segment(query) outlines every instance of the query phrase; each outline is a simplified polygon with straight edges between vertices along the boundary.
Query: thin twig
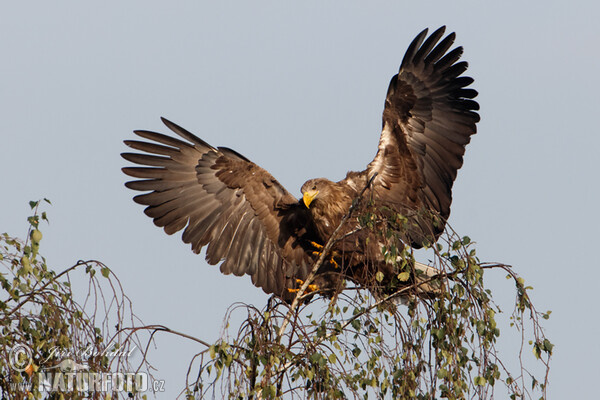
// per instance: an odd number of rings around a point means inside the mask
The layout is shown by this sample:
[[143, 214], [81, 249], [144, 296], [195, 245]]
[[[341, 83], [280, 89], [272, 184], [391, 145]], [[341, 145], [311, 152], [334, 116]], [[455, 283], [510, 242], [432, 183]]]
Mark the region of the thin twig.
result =
[[202, 340], [187, 334], [174, 330], [162, 325], [145, 325], [147, 326], [135, 327], [125, 327], [120, 330], [123, 331], [132, 331], [132, 333], [136, 332], [140, 330], [146, 330], [156, 332], [160, 331], [169, 333], [186, 338], [199, 343], [209, 348], [212, 346], [210, 344]]
[[[74, 265], [63, 271], [59, 274], [48, 280], [48, 282], [36, 290], [32, 291], [27, 294], [25, 299], [16, 305], [11, 311], [6, 314], [7, 317], [14, 313], [39, 293], [45, 289], [51, 284], [56, 281], [61, 277], [73, 270], [82, 265], [86, 265], [89, 263], [94, 263], [99, 264], [99, 262], [94, 260], [82, 261], [80, 260]], [[7, 303], [10, 299], [6, 301]]]

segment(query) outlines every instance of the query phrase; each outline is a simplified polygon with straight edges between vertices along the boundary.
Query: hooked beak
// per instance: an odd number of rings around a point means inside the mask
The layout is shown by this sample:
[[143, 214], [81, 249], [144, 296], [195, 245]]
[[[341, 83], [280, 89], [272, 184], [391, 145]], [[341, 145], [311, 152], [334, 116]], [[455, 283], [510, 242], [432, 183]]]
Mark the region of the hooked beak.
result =
[[307, 208], [309, 208], [309, 206], [316, 197], [318, 195], [319, 191], [317, 190], [309, 190], [303, 194], [303, 201]]

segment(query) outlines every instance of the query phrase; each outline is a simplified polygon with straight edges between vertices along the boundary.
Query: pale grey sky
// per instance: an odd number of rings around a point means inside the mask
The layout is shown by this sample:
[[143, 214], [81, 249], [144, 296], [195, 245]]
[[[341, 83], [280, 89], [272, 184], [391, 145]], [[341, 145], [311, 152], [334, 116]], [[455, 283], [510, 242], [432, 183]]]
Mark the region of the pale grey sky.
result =
[[[273, 1], [240, 2], [72, 1], [4, 2], [0, 8], [0, 114], [2, 189], [0, 230], [24, 236], [29, 200], [48, 196], [55, 204], [47, 209], [52, 224], [44, 229], [42, 251], [57, 270], [71, 265], [78, 259], [99, 258], [118, 274], [140, 317], [147, 323], [160, 323], [211, 341], [217, 338], [225, 308], [236, 300], [263, 305], [267, 297], [246, 278], [224, 277], [180, 241], [178, 234], [170, 238], [152, 224], [124, 186], [120, 154], [133, 129], [165, 130], [158, 117], [166, 116], [214, 145], [230, 146], [268, 170], [296, 196], [305, 179], [322, 176], [339, 180], [348, 169], [361, 170], [372, 158], [376, 149], [386, 88], [412, 38], [424, 28], [445, 25], [456, 34], [478, 91], [482, 119], [455, 184], [451, 223], [457, 231], [477, 240], [480, 259], [510, 263], [534, 287], [533, 298], [540, 309], [554, 311], [546, 325], [548, 337], [556, 344], [550, 379], [549, 398], [595, 398], [600, 356], [597, 286], [600, 271], [595, 251], [600, 193], [597, 176], [600, 142], [596, 121], [600, 83], [600, 32], [598, 3], [545, 1], [488, 3], [464, 1], [409, 2], [303, 2], [302, 6]], [[193, 344], [162, 336], [152, 354], [157, 376], [166, 380], [168, 398], [179, 392], [190, 356], [198, 350]], [[508, 305], [514, 293], [499, 273], [487, 279], [501, 301]], [[342, 146], [345, 158], [331, 152], [333, 146]], [[501, 349], [510, 352], [514, 343], [505, 343]]]

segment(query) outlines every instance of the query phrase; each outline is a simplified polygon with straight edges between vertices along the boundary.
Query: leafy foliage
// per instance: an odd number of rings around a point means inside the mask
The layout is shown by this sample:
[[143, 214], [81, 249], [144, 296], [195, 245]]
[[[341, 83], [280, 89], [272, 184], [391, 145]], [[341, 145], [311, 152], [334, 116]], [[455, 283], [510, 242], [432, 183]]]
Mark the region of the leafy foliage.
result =
[[[145, 365], [148, 346], [156, 333], [165, 332], [196, 341], [202, 349], [191, 361], [185, 395], [189, 399], [210, 397], [236, 399], [312, 398], [317, 399], [342, 398], [490, 399], [502, 388], [500, 398], [546, 398], [549, 362], [553, 347], [539, 324], [551, 314], [537, 312], [529, 294], [532, 288], [507, 265], [484, 263], [477, 258], [474, 242], [468, 237], [461, 237], [449, 229], [436, 244], [429, 247], [425, 255], [438, 273], [419, 277], [412, 249], [395, 246], [409, 221], [406, 217], [390, 214], [386, 221], [377, 221], [367, 214], [360, 214], [361, 228], [376, 230], [388, 241], [381, 254], [396, 268], [397, 276], [391, 280], [376, 272], [370, 287], [349, 284], [329, 299], [307, 292], [312, 276], [304, 282], [291, 305], [272, 297], [263, 309], [245, 304], [233, 304], [228, 311], [221, 339], [212, 344], [161, 325], [137, 325], [129, 301], [111, 270], [98, 261], [81, 261], [59, 273], [53, 271], [39, 252], [42, 235], [39, 222], [48, 220], [45, 213], [38, 213], [39, 202], [31, 202], [34, 216], [28, 217], [29, 227], [26, 241], [4, 234], [0, 235], [0, 282], [3, 296], [0, 300], [0, 383], [3, 398], [91, 398], [146, 397], [133, 386], [123, 393], [88, 392], [59, 387], [57, 391], [47, 392], [36, 381], [36, 371], [56, 367], [55, 353], [78, 355], [91, 348], [85, 363], [96, 372], [136, 370]], [[515, 361], [499, 355], [500, 328], [497, 318], [503, 312], [494, 302], [492, 292], [484, 285], [484, 275], [491, 270], [504, 271], [515, 289], [515, 300], [508, 330], [516, 331], [521, 339], [520, 347], [513, 352]], [[72, 275], [77, 271], [84, 273], [89, 286], [83, 304], [75, 300]], [[536, 377], [527, 369], [523, 349], [530, 345], [534, 362], [541, 364], [542, 377]], [[139, 366], [133, 368], [125, 354], [133, 347], [145, 349]], [[335, 236], [326, 245], [313, 271], [325, 260], [335, 240]], [[136, 335], [147, 331], [150, 335], [144, 347]], [[237, 328], [230, 322], [240, 314], [244, 322]], [[15, 354], [17, 348], [30, 350]], [[111, 351], [120, 355], [110, 358]]]
[[[40, 224], [49, 221], [45, 212], [38, 213], [40, 201], [31, 201], [30, 205], [35, 214], [27, 218], [29, 225], [27, 239], [22, 240], [4, 233], [0, 235], [0, 296], [0, 392], [2, 398], [29, 399], [51, 398], [62, 399], [104, 398], [104, 393], [66, 388], [66, 374], [60, 375], [61, 379], [40, 382], [41, 372], [62, 371], [70, 366], [85, 366], [86, 370], [99, 373], [120, 370], [133, 370], [126, 355], [139, 344], [135, 337], [120, 329], [124, 321], [133, 321], [130, 302], [124, 294], [119, 282], [107, 266], [97, 261], [81, 261], [59, 273], [50, 268], [46, 260], [39, 252], [43, 237]], [[83, 303], [77, 301], [72, 282], [88, 282], [88, 289]], [[127, 390], [133, 394], [137, 388], [131, 387]], [[84, 277], [74, 276], [77, 272], [84, 273]]]
[[[502, 398], [531, 398], [537, 392], [545, 399], [552, 344], [545, 336], [540, 325], [540, 317], [547, 319], [549, 313], [536, 312], [529, 295], [530, 288], [508, 265], [483, 263], [477, 258], [474, 242], [447, 229], [447, 233], [427, 252], [439, 274], [426, 279], [416, 280], [412, 286], [401, 285], [389, 295], [390, 281], [382, 290], [349, 285], [336, 295], [325, 301], [301, 289], [291, 306], [273, 297], [263, 309], [244, 304], [232, 305], [225, 319], [226, 327], [234, 313], [245, 313], [245, 321], [236, 332], [225, 331], [219, 341], [197, 355], [198, 373], [188, 387], [188, 398], [202, 398], [211, 394], [231, 398], [313, 398], [318, 399], [341, 398], [403, 398], [434, 399], [493, 398], [497, 386], [503, 386], [506, 393]], [[506, 271], [516, 287], [516, 298], [511, 327], [534, 335], [529, 344], [546, 373], [540, 382], [524, 367], [520, 349], [516, 349], [520, 366], [513, 372], [506, 367], [496, 348], [501, 333], [495, 317], [502, 311], [493, 301], [492, 292], [484, 286], [484, 273], [492, 268]], [[408, 248], [387, 247], [382, 249], [383, 255], [390, 254], [389, 261], [397, 264], [398, 282], [404, 283], [416, 273], [414, 255]], [[406, 224], [406, 218], [399, 216], [384, 222], [393, 229], [381, 229], [382, 223], [362, 214], [359, 219], [365, 228], [376, 228], [389, 239], [391, 232], [402, 232], [397, 224]], [[422, 298], [415, 295], [418, 284], [439, 288], [435, 296]], [[382, 284], [376, 275], [374, 285]]]

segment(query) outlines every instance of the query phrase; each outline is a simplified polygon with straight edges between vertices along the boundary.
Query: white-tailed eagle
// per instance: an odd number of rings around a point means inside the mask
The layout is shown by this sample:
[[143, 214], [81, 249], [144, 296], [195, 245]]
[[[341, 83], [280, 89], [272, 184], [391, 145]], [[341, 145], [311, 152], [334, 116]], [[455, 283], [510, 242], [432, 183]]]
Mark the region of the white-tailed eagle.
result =
[[[220, 264], [224, 274], [249, 275], [255, 285], [288, 301], [300, 282], [306, 279], [318, 256], [321, 245], [326, 243], [356, 198], [364, 199], [362, 211], [378, 222], [368, 228], [358, 213], [346, 221], [331, 254], [315, 278], [316, 287], [326, 292], [336, 290], [345, 279], [365, 286], [376, 282], [383, 285], [397, 284], [398, 266], [385, 257], [381, 247], [393, 244], [399, 249], [404, 244], [416, 247], [435, 241], [442, 231], [450, 213], [451, 191], [458, 169], [462, 166], [465, 147], [476, 130], [478, 103], [473, 100], [478, 93], [469, 87], [474, 80], [463, 75], [468, 63], [458, 61], [463, 51], [462, 46], [450, 50], [455, 38], [454, 32], [444, 37], [445, 26], [428, 36], [426, 28], [410, 44], [397, 74], [391, 80], [385, 101], [382, 130], [376, 155], [363, 172], [349, 172], [344, 180], [335, 182], [322, 178], [308, 180], [301, 188], [302, 196], [299, 200], [287, 191], [271, 174], [237, 152], [226, 147], [214, 147], [169, 120], [162, 120], [177, 137], [149, 131], [134, 131], [142, 140], [126, 140], [126, 145], [140, 152], [122, 154], [123, 158], [140, 166], [122, 168], [124, 173], [138, 179], [125, 183], [128, 188], [146, 193], [134, 197], [135, 202], [147, 206], [144, 212], [169, 235], [183, 230], [182, 239], [198, 254], [205, 245], [208, 264]], [[402, 229], [391, 227], [389, 220], [401, 221]], [[395, 229], [398, 235], [380, 234], [387, 229]]]

